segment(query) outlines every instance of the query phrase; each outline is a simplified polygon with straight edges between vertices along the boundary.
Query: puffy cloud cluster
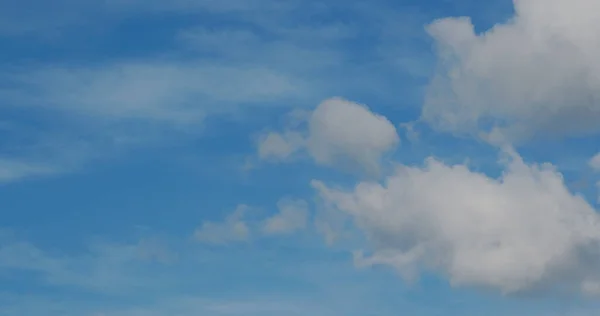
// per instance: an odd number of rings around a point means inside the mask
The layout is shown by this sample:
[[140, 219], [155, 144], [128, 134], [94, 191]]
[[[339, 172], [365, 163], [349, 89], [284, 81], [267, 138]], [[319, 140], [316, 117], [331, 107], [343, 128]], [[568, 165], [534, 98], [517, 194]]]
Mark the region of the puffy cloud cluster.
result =
[[305, 148], [317, 164], [328, 165], [342, 164], [361, 167], [368, 172], [375, 173], [379, 171], [379, 164], [382, 156], [399, 144], [400, 140], [395, 127], [387, 118], [372, 112], [366, 106], [338, 98], [333, 98], [324, 101], [311, 113], [307, 121], [308, 129], [304, 136], [301, 132], [292, 130], [282, 133], [270, 133], [264, 136], [259, 143], [258, 150], [260, 159], [274, 159], [283, 160], [288, 158], [296, 151]]
[[384, 183], [361, 182], [351, 191], [333, 189], [318, 181], [313, 182], [324, 202], [351, 216], [370, 242], [374, 252], [367, 258], [358, 253], [358, 263], [366, 265], [380, 264], [392, 266], [409, 278], [424, 270], [434, 271], [446, 276], [454, 286], [478, 286], [496, 289], [508, 294], [538, 290], [577, 291], [587, 294], [600, 295], [600, 216], [582, 197], [571, 193], [565, 185], [561, 174], [551, 165], [527, 165], [515, 153], [501, 177], [497, 179], [471, 171], [464, 165], [447, 165], [432, 158], [428, 159], [423, 167], [400, 166]]
[[515, 16], [504, 24], [499, 24], [482, 34], [476, 34], [470, 18], [447, 18], [436, 21], [428, 26], [428, 31], [437, 43], [439, 68], [430, 85], [422, 112], [422, 119], [440, 130], [461, 133], [476, 133], [482, 130], [489, 131], [495, 127], [510, 141], [523, 141], [539, 136], [576, 136], [600, 131], [600, 64], [596, 61], [600, 51], [600, 25], [597, 18], [600, 2], [593, 0], [515, 0]]

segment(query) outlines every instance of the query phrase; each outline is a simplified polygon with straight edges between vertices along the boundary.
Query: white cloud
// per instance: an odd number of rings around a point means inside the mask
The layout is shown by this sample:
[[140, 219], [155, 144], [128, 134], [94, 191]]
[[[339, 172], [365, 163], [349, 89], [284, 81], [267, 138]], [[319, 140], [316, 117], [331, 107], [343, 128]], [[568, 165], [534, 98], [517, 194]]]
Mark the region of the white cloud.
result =
[[300, 133], [289, 131], [283, 134], [271, 133], [264, 137], [259, 144], [259, 156], [264, 159], [266, 151], [280, 158], [286, 158], [303, 144], [312, 157], [318, 164], [327, 165], [357, 165], [369, 172], [378, 172], [382, 156], [394, 148], [399, 144], [399, 137], [393, 124], [386, 118], [369, 110], [366, 106], [339, 98], [333, 98], [324, 101], [314, 110], [308, 119], [308, 130], [303, 142], [299, 137]]
[[550, 164], [527, 165], [514, 152], [502, 176], [496, 179], [471, 171], [464, 165], [446, 165], [432, 158], [427, 159], [424, 167], [399, 166], [396, 172], [387, 178], [384, 183], [361, 182], [351, 191], [332, 189], [317, 180], [312, 183], [324, 201], [351, 216], [370, 242], [373, 253], [365, 258], [359, 251], [356, 259], [359, 266], [380, 264], [392, 266], [409, 278], [414, 277], [423, 270], [434, 271], [448, 277], [453, 286], [471, 286], [492, 288], [508, 294], [540, 290], [572, 291], [593, 295], [600, 284], [600, 273], [597, 268], [600, 263], [600, 216], [581, 196], [572, 194], [564, 184], [562, 175]]
[[596, 171], [600, 171], [600, 153], [598, 153], [590, 159], [589, 163], [590, 167]]
[[303, 229], [306, 228], [308, 219], [308, 205], [305, 200], [283, 199], [277, 203], [277, 205], [279, 212], [271, 217], [265, 219], [262, 228], [263, 233], [270, 235], [275, 235], [290, 234]]
[[536, 136], [572, 136], [600, 132], [600, 66], [597, 61], [600, 50], [600, 25], [595, 14], [600, 8], [600, 2], [593, 0], [515, 0], [515, 17], [505, 23], [497, 25], [485, 33], [476, 34], [469, 18], [447, 18], [436, 21], [427, 27], [437, 44], [439, 68], [430, 86], [422, 112], [423, 119], [442, 131], [475, 133], [482, 129], [488, 131], [494, 126], [499, 128], [506, 139], [513, 141], [523, 141]]
[[224, 244], [248, 241], [251, 236], [251, 231], [247, 224], [244, 220], [244, 216], [248, 209], [248, 206], [239, 204], [235, 211], [226, 218], [223, 223], [205, 222], [194, 232], [194, 238], [200, 242], [210, 244]]
[[407, 123], [402, 123], [398, 126], [403, 129], [404, 129], [406, 139], [412, 143], [416, 143], [419, 141], [420, 135], [419, 131], [415, 128], [415, 122], [409, 122]]
[[318, 163], [329, 165], [335, 164], [341, 157], [349, 157], [370, 170], [378, 170], [379, 161], [383, 154], [395, 147], [400, 142], [396, 129], [388, 119], [369, 110], [366, 106], [340, 99], [334, 98], [325, 101], [319, 105], [310, 118], [309, 125], [310, 134], [308, 138], [308, 149]]
[[228, 244], [249, 242], [255, 233], [266, 236], [285, 235], [289, 235], [306, 228], [309, 216], [308, 205], [305, 201], [300, 199], [282, 198], [277, 204], [277, 208], [278, 212], [268, 217], [262, 218], [246, 219], [247, 212], [251, 208], [242, 204], [238, 205], [235, 211], [229, 215], [221, 222], [213, 222], [207, 221], [197, 228], [193, 236], [198, 242], [215, 245], [224, 245]]

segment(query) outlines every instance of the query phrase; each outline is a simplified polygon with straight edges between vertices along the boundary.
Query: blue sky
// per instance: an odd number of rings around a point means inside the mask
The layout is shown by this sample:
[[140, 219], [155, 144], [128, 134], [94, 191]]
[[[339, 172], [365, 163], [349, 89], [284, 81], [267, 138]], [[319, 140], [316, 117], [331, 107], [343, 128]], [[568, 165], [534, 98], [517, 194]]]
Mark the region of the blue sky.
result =
[[98, 0], [0, 1], [0, 316], [313, 315], [317, 316], [388, 315], [590, 315], [599, 307], [600, 219], [598, 212], [594, 156], [598, 153], [600, 72], [593, 59], [600, 48], [592, 1], [555, 0], [548, 6], [534, 0], [456, 0], [399, 1], [227, 0]]

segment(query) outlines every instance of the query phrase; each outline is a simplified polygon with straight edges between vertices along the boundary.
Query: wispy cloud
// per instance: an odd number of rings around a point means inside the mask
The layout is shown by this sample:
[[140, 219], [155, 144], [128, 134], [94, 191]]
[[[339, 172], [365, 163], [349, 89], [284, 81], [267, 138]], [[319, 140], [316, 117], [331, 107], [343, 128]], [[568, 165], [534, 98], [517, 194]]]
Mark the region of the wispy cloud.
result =
[[200, 122], [207, 113], [212, 113], [226, 110], [228, 104], [266, 102], [273, 99], [292, 96], [302, 92], [302, 85], [273, 70], [266, 69], [259, 66], [243, 68], [203, 63], [134, 63], [100, 65], [95, 67], [86, 67], [54, 66], [19, 72], [9, 78], [18, 88], [5, 91], [4, 95], [9, 95], [22, 106], [27, 105], [69, 111], [90, 117], [101, 119], [116, 120], [139, 119], [162, 122], [187, 124]]
[[36, 164], [18, 160], [8, 159], [0, 159], [0, 183], [5, 183], [27, 178], [52, 174], [63, 171], [54, 166], [49, 166]]
[[0, 269], [4, 271], [22, 271], [39, 274], [40, 282], [49, 286], [62, 287], [72, 287], [88, 291], [106, 293], [121, 293], [136, 289], [141, 290], [153, 282], [160, 282], [156, 280], [152, 280], [140, 275], [140, 271], [152, 268], [152, 262], [166, 263], [172, 261], [173, 255], [169, 250], [154, 242], [142, 240], [138, 243], [128, 244], [115, 244], [99, 243], [91, 244], [86, 254], [78, 255], [67, 255], [48, 252], [26, 241], [7, 239], [0, 242]]
[[[406, 43], [419, 41], [419, 36], [425, 35], [421, 30], [421, 13], [413, 9], [408, 21], [385, 9], [389, 5], [383, 1], [365, 7], [357, 1], [335, 1], [327, 6], [315, 1], [84, 1], [61, 0], [48, 9], [44, 1], [32, 0], [13, 5], [0, 4], [0, 39], [9, 44], [25, 35], [39, 50], [46, 49], [48, 36], [53, 38], [52, 47], [57, 50], [40, 58], [0, 64], [0, 101], [3, 111], [27, 110], [30, 116], [42, 113], [60, 118], [44, 127], [44, 138], [61, 134], [62, 148], [70, 148], [69, 142], [83, 142], [89, 145], [85, 156], [102, 157], [113, 145], [122, 147], [165, 141], [165, 135], [174, 130], [196, 136], [208, 117], [250, 112], [257, 107], [308, 107], [329, 96], [370, 94], [385, 98], [387, 89], [398, 78], [421, 72], [427, 62], [414, 63], [422, 56], [406, 48]], [[164, 17], [164, 28], [152, 24], [147, 32], [159, 32], [164, 46], [148, 45], [144, 40], [125, 33], [126, 21]], [[106, 40], [107, 53], [94, 54], [85, 38], [97, 37]], [[20, 156], [19, 161], [37, 161], [38, 157]], [[424, 34], [416, 36], [407, 30], [420, 30]], [[407, 21], [401, 28], [397, 20]], [[121, 47], [121, 40], [131, 44]], [[136, 47], [133, 53], [125, 47]], [[403, 30], [399, 34], [388, 29]], [[67, 172], [69, 168], [56, 168]]]
[[[371, 292], [375, 285], [365, 278], [358, 278], [351, 263], [337, 252], [320, 252], [307, 246], [294, 243], [287, 244], [293, 251], [292, 256], [282, 256], [288, 249], [273, 249], [251, 246], [238, 248], [233, 253], [202, 249], [184, 241], [170, 246], [180, 250], [178, 259], [173, 261], [173, 250], [151, 239], [130, 243], [95, 243], [82, 251], [56, 252], [60, 247], [45, 249], [24, 240], [4, 237], [0, 245], [0, 279], [9, 281], [16, 280], [33, 288], [51, 288], [53, 293], [35, 292], [26, 295], [2, 291], [6, 282], [0, 288], [0, 314], [9, 316], [26, 315], [110, 316], [219, 315], [313, 315], [334, 316], [342, 312], [346, 315], [362, 315], [367, 312], [383, 315], [394, 315], [383, 311], [377, 291]], [[319, 256], [325, 256], [328, 260], [322, 261]], [[281, 289], [292, 289], [290, 294]], [[78, 299], [69, 300], [70, 294]], [[245, 285], [240, 288], [238, 281]], [[266, 281], [256, 283], [257, 279]]]

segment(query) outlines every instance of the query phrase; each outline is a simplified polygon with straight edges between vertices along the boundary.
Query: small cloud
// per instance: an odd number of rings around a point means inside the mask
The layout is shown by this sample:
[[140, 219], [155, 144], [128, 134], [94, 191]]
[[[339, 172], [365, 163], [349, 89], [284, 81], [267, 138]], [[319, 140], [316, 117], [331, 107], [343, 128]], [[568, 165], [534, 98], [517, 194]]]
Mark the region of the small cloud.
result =
[[287, 159], [304, 145], [304, 140], [300, 133], [288, 131], [282, 134], [273, 132], [271, 132], [265, 135], [259, 140], [258, 149], [258, 155], [261, 160], [279, 161], [283, 161]]
[[300, 199], [296, 200], [292, 199], [282, 199], [277, 204], [279, 212], [271, 217], [264, 220], [262, 228], [263, 233], [267, 235], [279, 235], [290, 234], [303, 229], [306, 228], [308, 219], [308, 205], [305, 201]]
[[409, 122], [405, 123], [402, 123], [398, 125], [405, 130], [405, 135], [408, 140], [412, 143], [415, 143], [419, 141], [420, 135], [419, 131], [415, 129], [416, 122]]
[[249, 240], [251, 236], [251, 232], [249, 227], [243, 218], [249, 207], [245, 205], [238, 205], [235, 211], [231, 214], [221, 223], [211, 222], [204, 222], [194, 233], [194, 238], [199, 242], [209, 244], [219, 245], [232, 243], [245, 242]]
[[596, 171], [600, 171], [600, 153], [598, 153], [589, 160], [589, 166]]
[[297, 94], [301, 85], [289, 76], [264, 67], [226, 66], [199, 61], [187, 64], [176, 62], [138, 62], [118, 63], [80, 68], [57, 65], [33, 69], [23, 69], [19, 72], [5, 74], [1, 77], [13, 81], [16, 87], [3, 100], [18, 100], [22, 103], [32, 106], [51, 105], [55, 108], [87, 116], [115, 120], [131, 119], [188, 126], [203, 121], [208, 112], [216, 110], [211, 105], [215, 103], [234, 105], [243, 102], [261, 102], [288, 97]]
[[139, 258], [145, 260], [154, 261], [162, 263], [171, 263], [177, 260], [177, 254], [172, 252], [165, 243], [160, 240], [156, 239], [142, 239], [139, 243], [137, 247], [137, 251]]
[[269, 133], [260, 140], [258, 146], [258, 154], [261, 159], [276, 158], [283, 160], [287, 159], [295, 152], [304, 148], [319, 165], [337, 166], [348, 165], [357, 166], [371, 174], [378, 173], [382, 156], [398, 145], [400, 141], [396, 128], [387, 118], [373, 112], [366, 106], [339, 98], [332, 98], [322, 102], [307, 118], [308, 131], [306, 137], [302, 137], [300, 132], [292, 129], [281, 133]]

